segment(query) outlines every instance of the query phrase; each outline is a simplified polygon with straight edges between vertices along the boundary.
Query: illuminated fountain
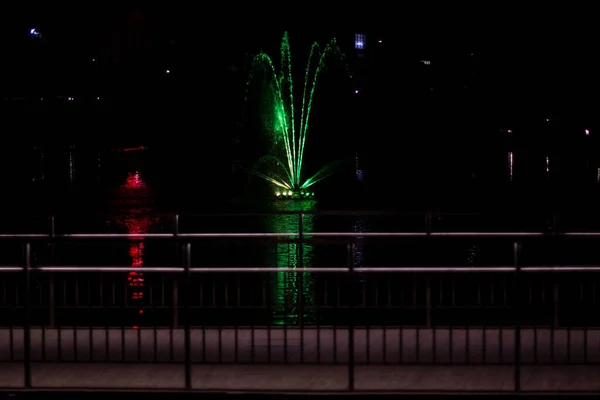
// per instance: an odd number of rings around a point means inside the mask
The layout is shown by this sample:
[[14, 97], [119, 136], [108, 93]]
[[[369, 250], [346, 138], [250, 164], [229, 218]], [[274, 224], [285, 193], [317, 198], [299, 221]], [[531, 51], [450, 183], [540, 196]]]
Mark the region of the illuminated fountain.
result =
[[[130, 236], [131, 243], [129, 249], [129, 254], [131, 258], [132, 271], [130, 271], [127, 279], [129, 288], [128, 295], [133, 305], [138, 307], [137, 313], [140, 317], [143, 313], [142, 305], [143, 306], [145, 290], [146, 285], [143, 273], [135, 270], [143, 267], [144, 243], [144, 236], [149, 230], [152, 225], [158, 222], [158, 218], [143, 214], [152, 211], [152, 208], [141, 206], [137, 203], [133, 207], [127, 209], [127, 215], [121, 216], [116, 219], [118, 225], [125, 228], [128, 234], [137, 236]], [[120, 187], [118, 192], [120, 197], [129, 199], [138, 197], [147, 197], [151, 189], [142, 180], [139, 172], [129, 173], [126, 182]], [[140, 325], [139, 320], [132, 325], [136, 328]]]
[[[274, 271], [274, 277], [270, 280], [273, 284], [271, 297], [273, 310], [272, 321], [273, 325], [305, 325], [315, 323], [317, 318], [314, 292], [313, 277], [311, 273], [304, 270], [312, 265], [313, 253], [313, 246], [304, 242], [294, 241], [295, 237], [291, 237], [289, 242], [279, 243], [275, 246], [274, 253], [270, 259], [270, 265], [276, 269], [293, 269], [298, 271]], [[271, 233], [299, 233], [300, 224], [303, 234], [303, 239], [311, 239], [310, 234], [313, 230], [314, 220], [314, 214], [304, 214], [300, 223], [299, 214], [281, 214], [267, 216], [267, 227]], [[275, 211], [314, 211], [316, 200], [298, 200], [293, 202], [276, 200], [273, 205]]]
[[[316, 183], [328, 177], [334, 172], [334, 167], [339, 163], [333, 163], [322, 168], [307, 179], [303, 178], [304, 154], [309, 122], [317, 80], [328, 56], [334, 53], [341, 54], [334, 38], [321, 52], [320, 45], [316, 42], [311, 46], [305, 72], [304, 87], [301, 94], [295, 100], [292, 73], [292, 64], [289, 39], [287, 31], [283, 37], [281, 45], [281, 68], [277, 70], [270, 56], [262, 51], [254, 57], [249, 83], [252, 79], [256, 70], [260, 69], [266, 71], [271, 81], [271, 92], [273, 104], [266, 118], [268, 129], [273, 136], [274, 152], [259, 159], [259, 165], [268, 164], [268, 168], [261, 170], [256, 169], [251, 172], [275, 185], [275, 193], [278, 197], [296, 199], [308, 199], [314, 197], [314, 192], [309, 189]], [[295, 105], [300, 106], [300, 113], [296, 115]]]

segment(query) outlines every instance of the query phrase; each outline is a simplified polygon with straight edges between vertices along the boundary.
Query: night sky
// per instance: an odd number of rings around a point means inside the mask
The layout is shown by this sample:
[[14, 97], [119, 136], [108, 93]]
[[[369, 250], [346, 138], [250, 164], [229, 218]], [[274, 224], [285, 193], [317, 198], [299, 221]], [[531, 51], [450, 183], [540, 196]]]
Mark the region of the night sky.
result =
[[[193, 137], [204, 158], [228, 158], [237, 150], [227, 147], [246, 134], [241, 129], [245, 87], [251, 55], [262, 49], [277, 56], [280, 37], [286, 29], [290, 32], [297, 71], [302, 69], [309, 43], [336, 37], [347, 54], [350, 69], [358, 70], [353, 42], [355, 32], [384, 40], [380, 47], [368, 47], [369, 63], [360, 74], [361, 96], [350, 101], [331, 101], [322, 126], [333, 126], [332, 120], [338, 121], [338, 130], [329, 134], [328, 141], [355, 143], [344, 150], [352, 154], [352, 145], [377, 161], [402, 158], [409, 167], [435, 170], [452, 158], [458, 164], [489, 158], [486, 151], [502, 160], [509, 145], [540, 149], [579, 146], [581, 131], [598, 127], [598, 58], [597, 33], [590, 12], [481, 6], [475, 8], [426, 5], [419, 7], [368, 4], [362, 9], [311, 5], [234, 9], [225, 3], [209, 9], [140, 2], [117, 6], [79, 7], [33, 6], [4, 13], [2, 42], [4, 55], [0, 88], [4, 98], [26, 100], [2, 102], [6, 123], [27, 133], [18, 139], [47, 142], [158, 143], [176, 148]], [[507, 139], [498, 133], [504, 128], [519, 132], [518, 138]], [[33, 41], [28, 32], [35, 27], [44, 37]], [[424, 72], [420, 60], [431, 60], [430, 72]], [[67, 96], [76, 96], [76, 104], [64, 104]], [[470, 167], [465, 166], [458, 175], [471, 176]]]

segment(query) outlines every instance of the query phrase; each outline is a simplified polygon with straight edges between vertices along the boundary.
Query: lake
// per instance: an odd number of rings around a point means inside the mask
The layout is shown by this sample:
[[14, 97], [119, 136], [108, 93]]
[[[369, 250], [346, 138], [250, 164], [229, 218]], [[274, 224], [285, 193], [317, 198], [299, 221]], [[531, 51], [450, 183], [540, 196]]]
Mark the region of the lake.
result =
[[[317, 200], [289, 201], [265, 197], [263, 193], [243, 207], [243, 197], [207, 210], [207, 202], [198, 201], [196, 210], [188, 197], [181, 208], [172, 207], [175, 200], [146, 183], [140, 170], [133, 168], [124, 173], [119, 186], [73, 191], [70, 197], [55, 196], [54, 233], [129, 233], [141, 236], [132, 241], [112, 239], [46, 242], [32, 241], [32, 265], [97, 266], [132, 266], [130, 273], [34, 273], [34, 323], [61, 325], [116, 325], [131, 326], [180, 324], [186, 315], [179, 310], [186, 301], [183, 278], [168, 273], [154, 274], [136, 272], [135, 268], [181, 266], [181, 241], [140, 238], [147, 233], [172, 233], [175, 226], [174, 209], [182, 210], [177, 222], [178, 233], [246, 233], [251, 232], [298, 233], [299, 215], [281, 212], [302, 212], [303, 243], [287, 238], [216, 238], [190, 239], [192, 251], [191, 266], [208, 268], [239, 267], [297, 268], [347, 267], [350, 256], [355, 267], [432, 266], [513, 266], [513, 241], [500, 238], [360, 238], [361, 232], [425, 232], [426, 214], [414, 210], [404, 198], [369, 196], [364, 188], [343, 202], [327, 193]], [[514, 297], [514, 276], [504, 273], [452, 273], [402, 274], [365, 273], [352, 277], [344, 273], [277, 272], [269, 273], [222, 273], [193, 274], [189, 299], [192, 308], [191, 321], [195, 324], [218, 325], [248, 325], [347, 324], [350, 319], [358, 324], [384, 325], [467, 324], [501, 325], [514, 323], [516, 305], [524, 306], [519, 315], [542, 324], [555, 323], [558, 307], [595, 310], [597, 273], [533, 274], [520, 282], [519, 296]], [[430, 221], [431, 231], [539, 231], [592, 229], [600, 220], [572, 213], [557, 220], [545, 206], [529, 213], [523, 210], [469, 214], [450, 214], [439, 206]], [[595, 239], [542, 237], [522, 240], [521, 265], [598, 265]], [[19, 274], [3, 273], [1, 290], [4, 324], [19, 324], [25, 292]], [[25, 210], [21, 214], [5, 216], [0, 226], [2, 233], [48, 233], [51, 227], [48, 215], [35, 216]], [[23, 265], [23, 244], [6, 240], [0, 244], [2, 265]], [[577, 316], [570, 312], [560, 312], [561, 324], [593, 324], [597, 317]], [[313, 232], [357, 232], [358, 238], [328, 239], [309, 235]], [[370, 205], [370, 209], [392, 209], [395, 200], [395, 212], [343, 212], [355, 205]], [[341, 213], [320, 213], [337, 205]], [[349, 255], [348, 244], [354, 241], [354, 251]], [[459, 208], [469, 208], [466, 200]], [[424, 193], [411, 199], [415, 203]]]

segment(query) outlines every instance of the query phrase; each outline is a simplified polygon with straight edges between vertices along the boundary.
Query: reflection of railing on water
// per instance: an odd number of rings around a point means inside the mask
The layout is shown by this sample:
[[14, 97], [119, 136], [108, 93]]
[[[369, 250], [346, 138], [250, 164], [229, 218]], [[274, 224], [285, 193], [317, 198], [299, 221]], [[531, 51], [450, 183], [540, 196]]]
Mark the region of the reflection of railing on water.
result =
[[[310, 272], [276, 272], [274, 279], [273, 294], [272, 302], [274, 303], [273, 324], [280, 325], [297, 325], [310, 324], [316, 322], [316, 306], [313, 293], [313, 278]], [[274, 247], [276, 253], [270, 263], [274, 268], [291, 268], [301, 270], [311, 267], [314, 247], [310, 244], [295, 242], [279, 243]], [[314, 214], [281, 214], [270, 216], [267, 221], [270, 231], [276, 233], [300, 233], [305, 238], [309, 238], [308, 234], [313, 231]], [[276, 200], [273, 205], [274, 209], [278, 211], [313, 211], [317, 203], [313, 200]]]

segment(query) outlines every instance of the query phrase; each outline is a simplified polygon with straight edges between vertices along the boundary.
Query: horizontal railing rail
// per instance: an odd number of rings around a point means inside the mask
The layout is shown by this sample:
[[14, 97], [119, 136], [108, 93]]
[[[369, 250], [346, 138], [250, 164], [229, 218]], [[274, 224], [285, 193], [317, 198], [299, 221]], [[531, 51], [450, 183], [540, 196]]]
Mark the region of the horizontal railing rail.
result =
[[311, 232], [287, 232], [277, 233], [249, 232], [247, 233], [147, 233], [141, 234], [119, 233], [79, 233], [57, 234], [0, 234], [0, 239], [111, 239], [132, 238], [136, 239], [209, 238], [276, 238], [291, 237], [295, 238], [310, 237], [321, 237], [371, 238], [375, 237], [382, 238], [391, 238], [404, 237], [408, 238], [425, 237], [488, 237], [497, 238], [501, 237], [508, 238], [538, 237], [549, 236], [592, 237], [600, 237], [600, 232], [428, 232]]
[[[463, 273], [508, 272], [577, 272], [600, 271], [600, 266], [588, 265], [580, 266], [525, 266], [521, 267], [509, 266], [489, 266], [485, 267], [473, 266], [420, 266], [416, 267], [410, 266], [368, 267], [357, 267], [352, 269], [341, 267], [303, 267], [297, 268], [287, 267], [192, 267], [188, 269], [175, 266], [153, 267], [111, 266], [40, 266], [28, 268], [32, 272], [38, 271], [49, 272], [129, 272], [133, 271], [143, 273], [163, 272], [168, 273], [181, 273], [185, 272], [196, 273], [272, 273], [279, 272], [302, 273], [347, 273], [351, 272], [362, 273], [443, 273], [461, 272]], [[16, 272], [25, 271], [26, 267], [18, 266], [0, 266], [0, 272]]]
[[[600, 212], [596, 212], [587, 210], [581, 213], [574, 212], [546, 211], [535, 211], [527, 210], [523, 211], [479, 212], [464, 212], [452, 211], [448, 212], [440, 211], [407, 211], [362, 209], [354, 210], [308, 210], [295, 211], [285, 210], [251, 211], [197, 213], [199, 212], [157, 212], [153, 211], [145, 212], [138, 214], [145, 216], [168, 217], [242, 217], [278, 215], [296, 215], [300, 214], [311, 215], [336, 216], [415, 216], [466, 217], [489, 216], [545, 216], [557, 218], [567, 216], [591, 215], [600, 217]], [[61, 212], [44, 214], [32, 215], [30, 217], [39, 219], [52, 217], [53, 216], [57, 218], [78, 216], [78, 213], [62, 213]], [[110, 215], [131, 215], [126, 211], [119, 211], [119, 209], [110, 211]]]

